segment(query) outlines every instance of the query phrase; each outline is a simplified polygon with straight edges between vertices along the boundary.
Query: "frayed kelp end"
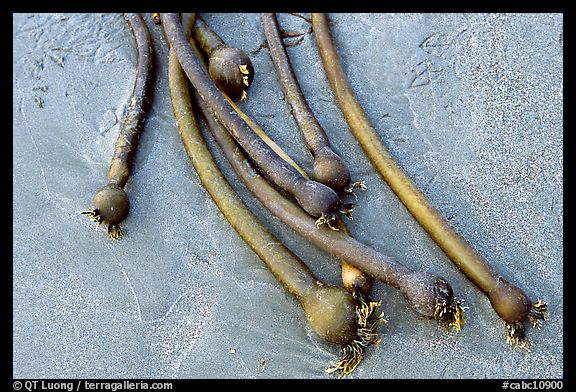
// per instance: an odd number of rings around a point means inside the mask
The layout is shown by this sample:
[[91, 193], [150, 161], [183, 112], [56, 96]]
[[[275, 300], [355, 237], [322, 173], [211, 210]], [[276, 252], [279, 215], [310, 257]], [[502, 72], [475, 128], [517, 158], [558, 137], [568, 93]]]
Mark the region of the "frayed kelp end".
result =
[[547, 303], [543, 301], [539, 300], [533, 304], [528, 316], [528, 317], [532, 324], [533, 328], [541, 328], [543, 322], [548, 320], [548, 312]]
[[358, 197], [354, 192], [355, 189], [360, 189], [364, 191], [368, 189], [366, 185], [365, 180], [360, 180], [350, 184], [346, 187], [344, 188], [344, 192], [345, 194], [349, 194], [353, 196], [357, 199]]
[[373, 344], [378, 345], [382, 339], [376, 329], [381, 325], [388, 322], [384, 317], [383, 312], [377, 312], [382, 302], [369, 301], [365, 301], [360, 293], [357, 294], [359, 304], [356, 309], [357, 335], [355, 339], [341, 348], [340, 358], [337, 363], [324, 370], [328, 373], [333, 373], [341, 370], [339, 378], [352, 374], [360, 363], [363, 357], [365, 348]]
[[442, 278], [437, 278], [434, 283], [434, 293], [435, 303], [433, 315], [434, 319], [439, 321], [441, 326], [446, 330], [460, 332], [462, 324], [464, 323], [464, 312], [465, 308], [460, 301], [454, 295], [451, 286]]
[[332, 222], [336, 221], [336, 214], [332, 213], [322, 213], [320, 217], [315, 221], [316, 228], [320, 228], [321, 225], [326, 224], [331, 230], [335, 231], [339, 231], [340, 230], [336, 227], [332, 225]]
[[98, 227], [102, 222], [103, 224], [104, 219], [97, 209], [92, 209], [91, 207], [88, 211], [84, 211], [80, 213], [84, 215], [85, 215], [93, 221], [97, 223]]
[[[250, 85], [250, 80], [249, 82], [250, 76], [250, 71], [248, 67], [248, 64], [242, 64], [238, 66], [240, 71], [243, 76], [242, 75], [243, 82], [247, 89]], [[246, 89], [245, 89], [241, 91], [240, 100], [243, 102], [247, 101], [248, 97]]]
[[[125, 237], [125, 233], [118, 224], [108, 224], [108, 238], [112, 240], [117, 240]], [[100, 213], [98, 209], [93, 209], [91, 208], [87, 211], [80, 212], [83, 215], [85, 215], [93, 221], [97, 223], [97, 228], [101, 224], [105, 222], [104, 218]]]
[[[340, 229], [332, 224], [337, 221], [337, 213], [333, 212], [328, 213], [322, 213], [320, 217], [315, 221], [316, 226], [318, 229], [321, 225], [326, 224], [328, 228], [334, 231], [339, 231]], [[352, 214], [354, 209], [356, 205], [352, 203], [348, 203], [342, 204], [342, 202], [339, 208], [338, 212], [346, 216], [350, 220], [354, 219]]]
[[448, 332], [456, 331], [456, 333], [461, 332], [461, 327], [465, 320], [464, 312], [467, 307], [463, 306], [462, 301], [457, 299], [456, 297], [452, 297], [449, 301], [442, 300], [437, 303], [434, 313], [434, 319], [438, 320], [443, 328]]
[[352, 220], [353, 218], [353, 211], [356, 206], [354, 203], [345, 203], [340, 207], [339, 212], [346, 216], [349, 220]]
[[[526, 328], [523, 322], [506, 323], [506, 332], [507, 330], [506, 341], [515, 348], [520, 348], [529, 352], [532, 350], [533, 344], [526, 336]], [[533, 328], [541, 328], [543, 322], [548, 319], [548, 310], [546, 302], [539, 300], [533, 304], [528, 316]]]
[[520, 348], [530, 352], [532, 348], [532, 344], [526, 336], [526, 328], [522, 322], [516, 322], [514, 323], [506, 323], [506, 330], [507, 332], [506, 341], [515, 348]]
[[108, 235], [109, 239], [114, 240], [118, 240], [126, 236], [124, 231], [121, 229], [119, 225], [109, 224], [108, 229]]

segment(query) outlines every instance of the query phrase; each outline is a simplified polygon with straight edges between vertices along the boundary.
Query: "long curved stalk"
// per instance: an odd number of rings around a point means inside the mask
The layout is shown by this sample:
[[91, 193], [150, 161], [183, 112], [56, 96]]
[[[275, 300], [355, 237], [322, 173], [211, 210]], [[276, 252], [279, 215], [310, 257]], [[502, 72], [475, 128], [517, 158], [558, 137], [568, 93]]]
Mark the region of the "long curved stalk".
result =
[[[439, 320], [449, 327], [453, 327], [459, 330], [462, 319], [462, 310], [455, 298], [449, 283], [435, 274], [412, 271], [384, 254], [378, 252], [341, 231], [335, 231], [325, 227], [318, 228], [314, 219], [299, 206], [285, 197], [265, 180], [252, 166], [250, 161], [235, 143], [227, 129], [218, 121], [213, 121], [211, 128], [225, 156], [242, 181], [258, 200], [279, 219], [309, 241], [330, 254], [353, 265], [371, 276], [399, 289], [415, 311], [425, 316]], [[208, 107], [207, 119], [211, 119], [212, 112]]]
[[493, 307], [501, 318], [507, 323], [508, 342], [526, 347], [524, 320], [530, 319], [534, 325], [539, 325], [546, 317], [546, 304], [540, 300], [533, 304], [522, 290], [504, 279], [447, 221], [431, 203], [394, 159], [378, 135], [357, 99], [348, 81], [330, 31], [329, 21], [326, 15], [313, 13], [312, 18], [313, 29], [326, 74], [333, 92], [351, 130], [374, 167], [409, 211], [437, 244], [462, 272], [488, 296]]
[[[365, 274], [360, 270], [344, 260], [341, 260], [342, 272], [342, 279], [344, 286], [347, 290], [355, 295], [359, 294], [366, 299], [368, 294], [372, 287], [373, 281], [371, 277]], [[247, 115], [223, 92], [224, 96], [239, 115], [258, 135], [261, 138], [283, 159], [291, 165], [306, 178], [310, 178], [309, 174], [302, 168], [265, 133], [265, 131], [261, 128]], [[334, 229], [341, 230], [348, 235], [352, 235], [341, 217], [337, 217], [335, 223]]]
[[220, 92], [205, 70], [201, 60], [192, 52], [178, 14], [161, 14], [162, 25], [170, 46], [176, 54], [182, 67], [189, 79], [213, 113], [254, 161], [259, 169], [265, 171], [269, 176], [279, 187], [292, 194], [301, 206], [311, 215], [318, 218], [320, 224], [325, 222], [326, 217], [333, 218], [339, 211], [342, 204], [339, 196], [329, 187], [321, 183], [305, 178], [289, 164], [278, 156], [236, 113]]
[[[169, 85], [174, 114], [184, 147], [201, 182], [227, 220], [251, 249], [259, 256], [275, 277], [302, 305], [308, 322], [314, 332], [327, 341], [341, 345], [341, 359], [330, 370], [342, 370], [342, 375], [349, 374], [357, 367], [362, 358], [362, 347], [379, 336], [371, 333], [383, 319], [379, 317], [370, 317], [373, 309], [358, 308], [357, 303], [353, 296], [341, 288], [320, 282], [312, 273], [307, 266], [277, 239], [268, 230], [243, 203], [220, 171], [206, 144], [195, 116], [188, 87], [188, 81], [173, 51], [170, 51], [169, 64]], [[212, 126], [220, 126], [213, 117], [202, 100], [197, 96], [197, 101]], [[236, 143], [230, 138], [230, 143]]]

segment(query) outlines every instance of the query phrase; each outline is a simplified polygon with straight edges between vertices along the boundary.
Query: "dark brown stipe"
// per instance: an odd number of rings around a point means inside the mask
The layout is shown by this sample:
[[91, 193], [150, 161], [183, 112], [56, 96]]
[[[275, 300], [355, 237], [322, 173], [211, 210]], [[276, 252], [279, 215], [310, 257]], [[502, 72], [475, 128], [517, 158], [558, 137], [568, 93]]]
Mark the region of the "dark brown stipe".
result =
[[[342, 280], [345, 288], [362, 302], [368, 302], [367, 296], [372, 286], [372, 279], [357, 268], [341, 260], [342, 270]], [[260, 127], [228, 98], [227, 98], [234, 109], [259, 136], [278, 153], [280, 157], [290, 164], [301, 173], [304, 177], [309, 178], [309, 175], [288, 156]], [[335, 219], [336, 225], [332, 228], [335, 230], [343, 230], [346, 234], [351, 235], [348, 230], [345, 224], [339, 216]]]
[[332, 189], [321, 183], [307, 179], [285, 161], [264, 142], [234, 110], [230, 104], [223, 96], [217, 87], [207, 74], [201, 61], [192, 50], [188, 42], [178, 14], [161, 14], [163, 28], [171, 48], [172, 47], [189, 79], [202, 98], [206, 102], [212, 113], [249, 155], [259, 169], [264, 171], [274, 183], [292, 195], [307, 213], [317, 218], [336, 215], [341, 206], [340, 197]]
[[[362, 293], [368, 293], [371, 287], [372, 280], [365, 276], [361, 279], [353, 281], [356, 283], [363, 282], [359, 285], [355, 285], [349, 291], [357, 301], [356, 310], [356, 335], [353, 340], [341, 346], [341, 355], [338, 361], [326, 370], [330, 372], [341, 370], [340, 377], [351, 374], [356, 368], [363, 358], [364, 348], [372, 344], [378, 344], [380, 338], [377, 329], [380, 324], [386, 322], [382, 312], [376, 312], [380, 305], [379, 302], [368, 301]], [[288, 162], [303, 174], [308, 179], [308, 175], [303, 170], [266, 135], [264, 131], [260, 128], [246, 115], [225, 95], [227, 99], [239, 114], [262, 139], [267, 140], [267, 144], [276, 146], [280, 156]], [[205, 104], [196, 93], [196, 100], [197, 106], [200, 106], [204, 114], [205, 120], [211, 129], [222, 126], [211, 115]], [[352, 275], [353, 270], [360, 274], [361, 272], [348, 264], [348, 272], [347, 276], [351, 279], [355, 279]], [[193, 40], [190, 43], [192, 49], [198, 54], [198, 48]], [[342, 221], [338, 219], [339, 223], [344, 225]], [[220, 131], [226, 133], [225, 129]]]
[[[275, 14], [260, 14], [272, 59], [285, 96], [291, 108], [291, 112], [309, 149], [314, 157], [314, 178], [340, 193], [349, 191], [356, 186], [350, 186], [350, 174], [345, 161], [332, 150], [328, 137], [318, 122], [307, 102], [297, 80], [281, 36], [291, 36], [280, 30]], [[342, 260], [342, 279], [345, 288], [350, 292], [363, 297], [367, 295], [372, 285], [372, 279], [355, 267]], [[343, 221], [339, 218], [334, 228], [340, 230], [345, 230], [345, 234], [350, 234]], [[350, 220], [352, 210], [350, 208], [343, 212]], [[364, 181], [356, 183], [364, 185]]]
[[[380, 303], [369, 300], [368, 296], [374, 280], [355, 267], [341, 260], [343, 286], [359, 301], [358, 309], [362, 309], [365, 311], [357, 312], [358, 318], [358, 324], [363, 327], [359, 329], [358, 338], [343, 349], [341, 357], [337, 364], [329, 368], [330, 372], [341, 370], [341, 376], [352, 373], [360, 361], [363, 355], [364, 348], [380, 341], [379, 335], [376, 331], [377, 327], [384, 321], [382, 313], [376, 313], [376, 310]], [[288, 162], [307, 178], [310, 177], [297, 164], [268, 137], [263, 130], [259, 127], [244, 113], [225, 95], [225, 97], [237, 112], [260, 137], [278, 153], [282, 158]], [[338, 216], [336, 230], [345, 230], [346, 234], [351, 235], [343, 222]], [[371, 320], [368, 327], [366, 326], [367, 320]], [[330, 221], [327, 226], [331, 227]], [[351, 353], [355, 355], [350, 357]]]
[[337, 154], [333, 150], [327, 135], [317, 120], [301, 90], [282, 39], [276, 16], [272, 13], [262, 13], [261, 18], [271, 57], [273, 61], [279, 81], [294, 118], [305, 142], [314, 157], [314, 179], [329, 186], [337, 192], [342, 194], [350, 185], [351, 178], [349, 170], [344, 160]]
[[[377, 344], [380, 340], [378, 333], [376, 331], [379, 325], [386, 322], [382, 313], [375, 312], [381, 303], [377, 302], [369, 302], [364, 300], [363, 297], [349, 294], [353, 298], [355, 298], [355, 320], [356, 326], [354, 338], [341, 343], [341, 354], [338, 362], [327, 369], [328, 372], [333, 372], [341, 370], [340, 376], [349, 375], [354, 371], [360, 362], [363, 356], [364, 348], [372, 344]], [[249, 165], [248, 161], [237, 144], [211, 114], [211, 113], [199, 96], [196, 94], [196, 103], [202, 113], [210, 131], [213, 135], [219, 145], [224, 146], [223, 151], [230, 151], [238, 157], [239, 161], [244, 161], [248, 171], [254, 170]], [[332, 303], [325, 298], [321, 300], [324, 302], [323, 306], [331, 307], [335, 306], [336, 302]], [[310, 323], [319, 323], [319, 315], [308, 318]], [[280, 282], [287, 278], [278, 272], [274, 272], [275, 276], [280, 276]], [[310, 296], [314, 304], [319, 301]], [[251, 235], [261, 236], [260, 234], [251, 232]], [[321, 331], [329, 328], [322, 326]], [[342, 321], [338, 321], [335, 325], [339, 325]], [[347, 297], [343, 297], [344, 300], [348, 301]], [[276, 269], [283, 265], [281, 263]], [[252, 176], [257, 175], [252, 172]], [[327, 317], [323, 314], [322, 318]], [[330, 329], [335, 328], [332, 325]], [[325, 325], [323, 321], [321, 325]]]
[[[344, 287], [360, 301], [362, 306], [370, 306], [370, 302], [367, 297], [372, 287], [373, 281], [370, 277], [364, 274], [358, 269], [342, 260], [342, 278]], [[225, 97], [234, 109], [257, 134], [261, 138], [277, 152], [279, 156], [295, 168], [306, 178], [310, 178], [308, 174], [279, 147], [262, 129], [224, 94]], [[335, 229], [339, 230], [343, 230], [346, 234], [351, 235], [345, 224], [339, 216], [336, 221], [336, 225]], [[195, 36], [195, 42], [191, 42], [191, 48], [199, 55], [197, 36]], [[196, 21], [195, 25], [197, 30], [198, 23]]]

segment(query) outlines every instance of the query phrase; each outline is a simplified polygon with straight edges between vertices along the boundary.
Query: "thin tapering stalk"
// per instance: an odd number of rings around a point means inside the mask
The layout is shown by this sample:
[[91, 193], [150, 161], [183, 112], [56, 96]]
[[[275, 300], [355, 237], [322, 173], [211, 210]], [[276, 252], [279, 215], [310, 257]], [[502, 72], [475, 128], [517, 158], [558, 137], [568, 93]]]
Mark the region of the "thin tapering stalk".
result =
[[339, 193], [344, 192], [350, 184], [351, 176], [345, 161], [332, 150], [328, 136], [317, 120], [308, 103], [300, 87], [282, 39], [275, 13], [262, 13], [261, 19], [273, 63], [285, 97], [291, 109], [291, 113], [295, 120], [306, 144], [314, 157], [314, 178], [319, 181], [329, 186]]
[[[300, 87], [282, 39], [280, 28], [275, 13], [262, 13], [261, 18], [270, 53], [285, 97], [291, 109], [291, 113], [294, 118], [306, 144], [314, 157], [314, 178], [319, 181], [331, 187], [338, 192], [351, 192], [354, 186], [350, 187], [350, 173], [344, 160], [333, 151], [328, 137], [313, 113]], [[372, 284], [372, 279], [357, 268], [342, 260], [342, 276], [344, 285], [349, 291], [365, 295], [370, 291]], [[349, 235], [351, 234], [340, 217], [336, 223], [336, 227]]]
[[153, 46], [149, 31], [141, 15], [137, 14], [123, 14], [134, 36], [137, 50], [137, 61], [136, 78], [131, 96], [129, 105], [118, 136], [108, 175], [109, 182], [119, 186], [124, 187], [129, 176], [136, 149], [146, 118], [146, 112], [150, 104], [154, 78], [154, 57]]

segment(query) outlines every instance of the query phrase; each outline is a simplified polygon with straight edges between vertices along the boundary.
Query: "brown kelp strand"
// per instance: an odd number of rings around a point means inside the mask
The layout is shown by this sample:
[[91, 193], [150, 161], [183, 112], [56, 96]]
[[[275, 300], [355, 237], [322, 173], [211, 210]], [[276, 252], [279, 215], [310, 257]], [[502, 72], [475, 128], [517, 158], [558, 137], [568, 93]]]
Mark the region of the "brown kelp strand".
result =
[[[357, 268], [344, 261], [341, 261], [342, 271], [342, 280], [345, 288], [354, 295], [363, 300], [367, 300], [367, 296], [371, 289], [373, 280]], [[238, 107], [232, 103], [232, 105], [238, 113], [260, 137], [264, 139], [268, 145], [274, 146], [275, 150], [280, 156], [307, 178], [311, 177], [277, 145], [259, 126]], [[348, 235], [351, 235], [346, 225], [339, 215], [335, 220], [334, 226], [330, 221], [327, 225], [334, 230], [341, 230]]]
[[[386, 322], [382, 313], [377, 313], [381, 302], [369, 301], [368, 296], [372, 286], [373, 280], [358, 269], [341, 260], [342, 268], [342, 275], [344, 286], [354, 297], [358, 302], [356, 313], [358, 329], [357, 337], [351, 342], [342, 348], [342, 353], [339, 361], [326, 370], [330, 372], [341, 371], [341, 376], [352, 373], [363, 357], [364, 349], [370, 345], [379, 343], [380, 337], [376, 330], [379, 325]], [[223, 93], [233, 107], [252, 129], [284, 159], [300, 172], [304, 177], [309, 178], [308, 174], [300, 167], [255, 123]], [[211, 114], [206, 105], [196, 93], [197, 106], [199, 106], [210, 129], [218, 135], [218, 131], [227, 133]], [[339, 216], [337, 222], [339, 228], [349, 235], [349, 231]], [[198, 46], [195, 41], [191, 39], [190, 46], [195, 53], [199, 54]], [[222, 143], [233, 143], [232, 137], [221, 140]]]
[[318, 230], [314, 219], [307, 214], [297, 205], [285, 197], [256, 172], [242, 151], [225, 130], [216, 123], [211, 129], [226, 158], [245, 185], [260, 202], [278, 218], [307, 240], [328, 253], [355, 266], [369, 275], [394, 287], [399, 288], [412, 307], [419, 313], [425, 316], [442, 320], [458, 328], [461, 321], [461, 310], [454, 297], [452, 289], [446, 280], [432, 273], [412, 271], [392, 259], [360, 242], [341, 231], [335, 231], [323, 226]]
[[[344, 286], [348, 291], [357, 297], [362, 301], [368, 301], [367, 296], [372, 286], [372, 279], [354, 266], [342, 261], [342, 278]], [[310, 176], [266, 134], [264, 130], [260, 127], [248, 116], [224, 93], [223, 94], [233, 108], [258, 136], [268, 144], [281, 158], [287, 162], [302, 174], [308, 180]], [[219, 37], [213, 37], [211, 33], [205, 34], [201, 34], [201, 42], [198, 42], [198, 24], [195, 24], [196, 28], [196, 36], [194, 36], [195, 44], [191, 43], [191, 47], [198, 55], [198, 46], [202, 45], [210, 47], [218, 45]], [[337, 222], [334, 228], [340, 230], [344, 230], [349, 236], [350, 234], [345, 224], [339, 216]], [[207, 44], [206, 41], [216, 41], [212, 44]], [[328, 222], [329, 227], [332, 224]]]
[[[368, 300], [368, 295], [372, 287], [373, 279], [365, 274], [357, 268], [343, 260], [341, 261], [342, 271], [342, 280], [345, 288], [362, 302], [366, 302], [367, 307], [372, 302]], [[232, 102], [230, 101], [234, 109], [258, 135], [268, 144], [274, 148], [279, 155], [301, 173], [304, 177], [309, 178], [309, 175], [278, 146], [257, 124]], [[341, 230], [348, 235], [351, 235], [341, 217], [336, 217], [334, 226], [331, 228], [337, 230]], [[331, 223], [328, 223], [329, 227], [331, 227]]]
[[247, 90], [252, 83], [254, 76], [254, 67], [248, 55], [240, 49], [226, 44], [205, 22], [200, 16], [197, 16], [194, 25], [194, 38], [208, 59], [208, 67], [209, 75], [219, 88], [232, 98], [235, 99], [239, 97], [242, 101], [247, 99]]
[[171, 48], [175, 51], [181, 65], [192, 84], [206, 103], [213, 114], [224, 126], [248, 154], [258, 168], [267, 174], [275, 184], [292, 195], [307, 213], [317, 218], [320, 224], [338, 213], [341, 207], [342, 203], [337, 193], [327, 186], [319, 182], [307, 179], [285, 161], [258, 136], [240, 116], [236, 113], [206, 72], [201, 61], [192, 50], [186, 38], [186, 34], [181, 23], [179, 14], [161, 14], [162, 25]]
[[146, 118], [146, 112], [151, 100], [154, 75], [154, 51], [152, 41], [147, 27], [141, 15], [126, 13], [124, 17], [134, 37], [137, 51], [137, 60], [136, 77], [128, 108], [118, 136], [108, 173], [108, 184], [97, 191], [92, 201], [92, 208], [88, 211], [81, 213], [86, 215], [99, 224], [104, 223], [108, 224], [108, 234], [110, 239], [119, 239], [125, 234], [118, 224], [127, 217], [129, 210], [129, 199], [124, 187], [130, 175], [132, 164], [139, 140]]
[[274, 13], [262, 13], [261, 19], [273, 63], [285, 97], [291, 109], [291, 113], [295, 120], [306, 144], [314, 157], [314, 179], [329, 186], [339, 193], [347, 192], [351, 193], [355, 187], [364, 187], [364, 182], [351, 183], [351, 177], [346, 162], [332, 150], [328, 136], [317, 120], [308, 103], [300, 87], [284, 45], [277, 19]]
[[[342, 278], [344, 286], [347, 290], [357, 296], [366, 297], [372, 286], [372, 279], [364, 274], [360, 270], [342, 260]], [[229, 101], [235, 110], [258, 135], [261, 138], [277, 152], [279, 156], [291, 165], [305, 177], [310, 178], [308, 174], [279, 147], [273, 140], [269, 138], [265, 131], [261, 128], [237, 106], [231, 101]], [[343, 230], [346, 234], [351, 235], [341, 217], [336, 217], [334, 227], [330, 221], [326, 224], [334, 230]]]
[[[190, 98], [186, 76], [182, 70], [176, 56], [171, 50], [169, 62], [169, 81], [171, 98], [175, 118], [184, 147], [203, 185], [227, 220], [243, 239], [267, 266], [278, 281], [301, 303], [307, 320], [313, 331], [328, 342], [340, 344], [345, 352], [352, 351], [346, 347], [368, 340], [369, 336], [359, 335], [359, 329], [365, 327], [357, 323], [357, 313], [363, 309], [358, 307], [355, 298], [343, 289], [336, 286], [324, 284], [314, 277], [305, 264], [268, 231], [245, 205], [221, 173], [207, 146], [195, 117]], [[349, 356], [340, 361], [351, 371], [357, 366], [358, 356]], [[367, 322], [374, 322], [372, 317]], [[199, 99], [200, 104], [205, 104]]]
[[[374, 278], [399, 289], [412, 307], [421, 315], [439, 320], [445, 325], [459, 329], [463, 319], [462, 309], [453, 294], [452, 288], [445, 279], [431, 273], [412, 271], [385, 255], [354, 239], [342, 231], [335, 231], [323, 226], [317, 228], [315, 220], [300, 207], [285, 197], [265, 180], [252, 166], [250, 161], [223, 126], [214, 120], [211, 129], [215, 139], [222, 150], [224, 155], [241, 180], [255, 197], [275, 216], [313, 244], [330, 254], [353, 265]], [[208, 121], [211, 116], [206, 116]]]
[[[380, 302], [368, 302], [358, 296], [348, 294], [355, 299], [356, 328], [354, 338], [345, 342], [340, 342], [341, 346], [341, 354], [338, 361], [326, 370], [331, 373], [340, 370], [342, 376], [350, 374], [355, 370], [363, 357], [365, 347], [370, 345], [379, 343], [380, 337], [376, 330], [380, 324], [386, 322], [382, 312], [377, 312]], [[202, 112], [209, 129], [216, 139], [220, 138], [224, 135], [228, 136], [225, 142], [230, 143], [230, 148], [236, 148], [238, 153], [240, 150], [235, 141], [229, 137], [227, 132], [217, 121], [206, 107], [204, 102], [197, 95], [196, 102]], [[311, 293], [310, 299], [315, 299], [312, 303], [316, 304], [316, 301], [323, 302], [322, 306], [328, 307], [324, 312], [332, 312], [332, 308], [337, 305], [326, 298], [314, 298]], [[318, 314], [316, 317], [309, 318], [310, 323], [318, 323], [324, 316], [320, 319]], [[320, 331], [335, 327], [322, 322]], [[348, 301], [346, 296], [344, 300]], [[316, 311], [320, 312], [320, 308]]]
[[378, 136], [362, 107], [357, 100], [342, 67], [339, 56], [330, 31], [329, 20], [325, 14], [312, 14], [312, 21], [317, 43], [327, 77], [333, 92], [351, 130], [374, 167], [414, 217], [446, 254], [462, 271], [465, 275], [487, 295], [494, 309], [505, 322], [508, 333], [507, 339], [510, 343], [529, 348], [525, 335], [524, 321], [529, 320], [538, 327], [547, 317], [547, 307], [545, 302], [539, 301], [532, 303], [528, 297], [522, 290], [506, 280], [453, 228], [431, 204], [426, 197], [398, 164]]

